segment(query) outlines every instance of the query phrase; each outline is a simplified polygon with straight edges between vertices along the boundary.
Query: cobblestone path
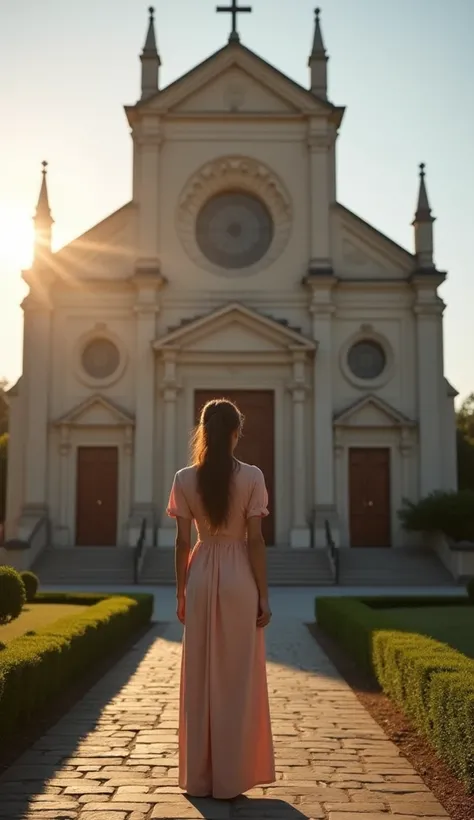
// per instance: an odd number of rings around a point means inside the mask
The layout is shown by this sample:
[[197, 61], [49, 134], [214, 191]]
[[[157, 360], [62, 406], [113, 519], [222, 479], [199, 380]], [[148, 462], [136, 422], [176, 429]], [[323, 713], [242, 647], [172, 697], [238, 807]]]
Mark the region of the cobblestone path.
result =
[[178, 626], [154, 627], [87, 695], [0, 778], [0, 819], [17, 820], [133, 820], [192, 818], [254, 820], [391, 820], [437, 820], [449, 817], [418, 775], [364, 709], [301, 623], [276, 619], [268, 631], [269, 681], [279, 781], [271, 788], [257, 789], [234, 801], [189, 800], [177, 788], [177, 706], [180, 654], [180, 630]]

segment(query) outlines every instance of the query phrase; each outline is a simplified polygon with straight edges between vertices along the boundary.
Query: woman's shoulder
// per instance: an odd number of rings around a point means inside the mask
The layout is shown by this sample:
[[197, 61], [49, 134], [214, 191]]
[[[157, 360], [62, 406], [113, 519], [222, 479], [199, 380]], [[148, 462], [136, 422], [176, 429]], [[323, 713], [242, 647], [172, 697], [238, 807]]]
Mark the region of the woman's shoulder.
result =
[[243, 476], [253, 481], [258, 480], [261, 476], [263, 479], [263, 474], [260, 468], [255, 465], [252, 465], [244, 462], [238, 461], [239, 469]]
[[181, 469], [176, 472], [176, 477], [179, 482], [184, 484], [190, 482], [195, 476], [196, 472], [196, 468], [193, 464], [192, 466], [187, 466]]

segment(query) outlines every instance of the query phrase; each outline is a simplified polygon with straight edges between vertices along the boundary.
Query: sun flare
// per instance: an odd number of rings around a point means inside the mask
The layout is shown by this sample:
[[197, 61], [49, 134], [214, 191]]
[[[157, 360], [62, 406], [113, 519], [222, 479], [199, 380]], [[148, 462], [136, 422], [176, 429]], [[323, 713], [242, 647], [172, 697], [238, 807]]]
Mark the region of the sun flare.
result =
[[7, 272], [15, 271], [29, 267], [32, 260], [34, 237], [34, 230], [31, 215], [26, 209], [6, 203], [0, 203], [0, 276]]

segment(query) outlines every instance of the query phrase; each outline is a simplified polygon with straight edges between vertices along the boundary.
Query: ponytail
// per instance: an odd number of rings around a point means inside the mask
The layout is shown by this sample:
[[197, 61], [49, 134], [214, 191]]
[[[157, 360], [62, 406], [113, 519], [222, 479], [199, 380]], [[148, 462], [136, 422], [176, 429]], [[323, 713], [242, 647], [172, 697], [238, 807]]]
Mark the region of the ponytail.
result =
[[232, 434], [241, 430], [243, 418], [236, 405], [225, 399], [209, 401], [202, 410], [199, 422], [193, 433], [192, 442], [192, 462], [197, 468], [197, 488], [211, 529], [216, 530], [226, 524], [229, 512], [231, 485], [232, 478], [236, 463], [232, 451]]

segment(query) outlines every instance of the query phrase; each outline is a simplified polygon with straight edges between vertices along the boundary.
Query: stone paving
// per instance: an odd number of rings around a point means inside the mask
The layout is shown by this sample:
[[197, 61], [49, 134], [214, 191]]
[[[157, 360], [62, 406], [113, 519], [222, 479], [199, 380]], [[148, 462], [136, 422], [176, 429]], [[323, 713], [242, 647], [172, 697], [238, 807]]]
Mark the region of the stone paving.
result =
[[177, 786], [177, 707], [181, 635], [179, 624], [153, 628], [87, 695], [0, 778], [0, 819], [17, 820], [145, 820], [151, 819], [270, 820], [439, 820], [449, 815], [351, 692], [300, 621], [280, 617], [268, 630], [269, 683], [277, 762], [278, 779], [273, 787], [257, 789], [233, 801], [196, 800], [185, 797]]

